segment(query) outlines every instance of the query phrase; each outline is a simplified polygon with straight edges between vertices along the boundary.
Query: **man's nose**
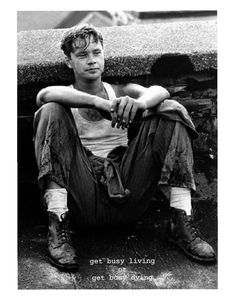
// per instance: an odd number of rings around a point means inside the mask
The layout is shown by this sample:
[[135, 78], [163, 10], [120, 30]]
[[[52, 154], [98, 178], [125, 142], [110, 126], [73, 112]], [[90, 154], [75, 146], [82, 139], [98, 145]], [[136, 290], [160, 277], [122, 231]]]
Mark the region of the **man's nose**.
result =
[[95, 58], [91, 53], [88, 57], [88, 64], [93, 64], [97, 61], [95, 61]]

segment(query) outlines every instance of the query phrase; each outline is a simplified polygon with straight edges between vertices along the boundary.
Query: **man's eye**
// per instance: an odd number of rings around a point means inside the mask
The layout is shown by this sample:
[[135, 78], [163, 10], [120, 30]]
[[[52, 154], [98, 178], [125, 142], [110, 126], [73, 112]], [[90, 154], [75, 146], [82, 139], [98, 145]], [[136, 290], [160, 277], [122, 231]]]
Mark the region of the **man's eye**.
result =
[[86, 55], [86, 53], [81, 53], [77, 54], [77, 57], [85, 57]]

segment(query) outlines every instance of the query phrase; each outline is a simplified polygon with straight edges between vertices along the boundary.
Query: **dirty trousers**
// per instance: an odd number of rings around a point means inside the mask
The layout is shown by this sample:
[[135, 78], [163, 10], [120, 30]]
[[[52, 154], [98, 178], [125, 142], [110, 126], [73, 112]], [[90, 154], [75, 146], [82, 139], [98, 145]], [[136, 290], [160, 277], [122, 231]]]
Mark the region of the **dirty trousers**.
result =
[[195, 184], [193, 174], [193, 157], [190, 132], [186, 126], [177, 119], [173, 120], [157, 114], [151, 115], [143, 119], [137, 134], [128, 147], [119, 147], [115, 149], [105, 158], [96, 156], [83, 146], [80, 140], [71, 110], [57, 103], [52, 102], [44, 105], [35, 113], [34, 124], [34, 132], [35, 152], [39, 173], [38, 178], [39, 186], [44, 189], [45, 180], [52, 180], [68, 191], [68, 205], [73, 223], [78, 225], [99, 226], [108, 224], [113, 225], [125, 224], [138, 219], [147, 209], [158, 187], [168, 198], [171, 186], [189, 188], [195, 191]]

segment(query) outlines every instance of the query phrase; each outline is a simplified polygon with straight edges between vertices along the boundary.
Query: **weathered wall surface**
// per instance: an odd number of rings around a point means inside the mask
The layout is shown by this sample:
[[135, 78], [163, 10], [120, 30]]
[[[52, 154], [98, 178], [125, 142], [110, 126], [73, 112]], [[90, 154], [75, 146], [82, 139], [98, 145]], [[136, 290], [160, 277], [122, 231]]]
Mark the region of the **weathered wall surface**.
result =
[[[112, 27], [102, 28], [105, 44], [106, 62], [105, 77], [112, 77], [115, 75], [119, 77], [130, 76], [136, 76], [150, 74], [152, 67], [156, 60], [164, 56], [173, 56], [186, 55], [194, 71], [206, 70], [211, 68], [216, 69], [217, 65], [216, 54], [216, 25], [215, 21], [200, 22], [196, 21], [186, 22], [157, 24], [120, 27]], [[19, 84], [26, 84], [30, 82], [44, 82], [49, 83], [58, 82], [67, 82], [72, 79], [71, 74], [65, 66], [63, 62], [63, 55], [60, 49], [60, 40], [64, 30], [39, 30], [37, 31], [20, 32], [18, 35], [18, 62]]]
[[[209, 181], [216, 177], [215, 168], [217, 152], [216, 112], [217, 106], [217, 60], [216, 21], [192, 21], [190, 22], [138, 25], [134, 26], [101, 28], [105, 43], [105, 57], [106, 61], [104, 79], [112, 83], [132, 81], [148, 86], [156, 84], [166, 87], [170, 92], [172, 97], [182, 103], [190, 112], [199, 134], [199, 139], [194, 141], [195, 163], [196, 172], [203, 170], [207, 175]], [[33, 134], [33, 114], [36, 109], [35, 99], [36, 95], [41, 88], [49, 85], [68, 84], [73, 81], [73, 75], [64, 63], [64, 57], [60, 47], [60, 41], [64, 30], [42, 30], [38, 31], [21, 32], [18, 35], [18, 150], [19, 182], [36, 183], [37, 170], [35, 162], [32, 138]]]

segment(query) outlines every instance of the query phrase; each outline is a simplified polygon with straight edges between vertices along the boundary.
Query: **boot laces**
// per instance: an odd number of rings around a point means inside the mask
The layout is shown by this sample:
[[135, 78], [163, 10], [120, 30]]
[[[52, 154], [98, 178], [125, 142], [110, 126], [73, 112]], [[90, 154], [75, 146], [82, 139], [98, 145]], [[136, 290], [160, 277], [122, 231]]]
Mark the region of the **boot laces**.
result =
[[196, 239], [197, 238], [201, 238], [200, 233], [198, 229], [194, 224], [193, 221], [192, 216], [185, 216], [185, 225], [190, 233], [190, 234], [192, 237], [192, 241]]
[[56, 231], [57, 229], [57, 232], [58, 240], [61, 245], [67, 243], [71, 245], [72, 245], [70, 232], [68, 222], [62, 215], [61, 218], [62, 219], [57, 226]]

